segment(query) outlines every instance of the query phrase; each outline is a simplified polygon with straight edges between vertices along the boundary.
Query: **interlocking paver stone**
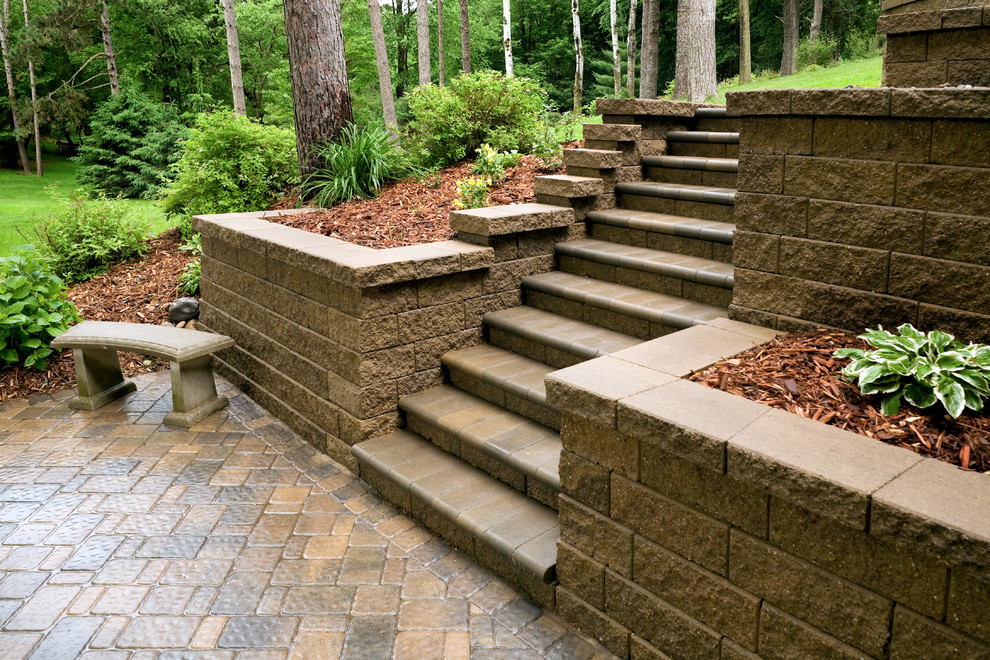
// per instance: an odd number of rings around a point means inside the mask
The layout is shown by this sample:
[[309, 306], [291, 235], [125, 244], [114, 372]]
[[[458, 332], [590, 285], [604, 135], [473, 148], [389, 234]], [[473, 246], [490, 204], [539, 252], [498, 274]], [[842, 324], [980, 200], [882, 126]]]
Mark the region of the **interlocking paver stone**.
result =
[[603, 649], [567, 627], [561, 620], [520, 599], [519, 593], [397, 511], [345, 469], [321, 455], [241, 393], [219, 382], [232, 404], [188, 431], [177, 431], [160, 423], [171, 407], [168, 373], [137, 376], [138, 391], [97, 411], [70, 411], [64, 394], [0, 406], [0, 658], [84, 658], [91, 660], [282, 658], [362, 658], [609, 657]]

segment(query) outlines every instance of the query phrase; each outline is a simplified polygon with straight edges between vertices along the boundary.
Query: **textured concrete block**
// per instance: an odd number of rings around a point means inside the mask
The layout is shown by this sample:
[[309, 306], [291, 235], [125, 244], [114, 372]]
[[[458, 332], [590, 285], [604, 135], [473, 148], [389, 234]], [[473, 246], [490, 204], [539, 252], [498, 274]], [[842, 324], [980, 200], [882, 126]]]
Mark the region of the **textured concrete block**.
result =
[[[884, 66], [881, 84], [888, 87], [910, 87], [919, 86], [925, 88], [934, 87], [945, 82], [948, 76], [948, 66], [945, 60], [917, 62], [889, 63]], [[938, 116], [931, 114], [925, 114], [907, 113], [907, 116]]]
[[583, 128], [583, 136], [586, 141], [590, 140], [595, 141], [634, 141], [641, 138], [642, 128], [637, 124], [585, 124]]
[[939, 329], [948, 332], [961, 341], [983, 343], [990, 343], [990, 315], [965, 312], [935, 305], [920, 304], [918, 314], [918, 327], [926, 330]]
[[896, 202], [897, 206], [941, 212], [983, 216], [990, 216], [990, 199], [984, 194], [990, 185], [990, 168], [979, 168], [899, 164], [897, 168], [897, 191]]
[[990, 89], [893, 89], [891, 93], [891, 116], [914, 117], [930, 117], [942, 119], [956, 118], [961, 119], [990, 119]]
[[574, 624], [583, 632], [599, 641], [614, 654], [619, 657], [626, 657], [628, 653], [629, 641], [629, 630], [603, 612], [604, 607], [593, 606], [586, 602], [564, 587], [558, 587], [556, 607], [556, 613], [570, 623]]
[[885, 45], [884, 58], [884, 63], [921, 62], [927, 60], [927, 33], [915, 33], [913, 34], [895, 34], [888, 35]]
[[941, 29], [942, 24], [941, 11], [923, 11], [898, 14], [889, 14], [879, 17], [877, 24], [877, 31], [881, 34], [892, 34], [918, 32], [927, 32]]
[[806, 236], [808, 232], [808, 208], [809, 200], [805, 197], [797, 197], [778, 195], [755, 194], [739, 192], [735, 197], [735, 222], [738, 230], [797, 236]]
[[980, 29], [971, 30], [941, 30], [929, 35], [928, 44], [928, 59], [933, 60], [951, 60], [984, 59], [990, 58], [990, 29]]
[[636, 440], [620, 435], [615, 429], [588, 421], [564, 409], [562, 421], [561, 436], [563, 449], [574, 453], [589, 461], [597, 464], [610, 471], [616, 471], [631, 478], [637, 478], [639, 463], [639, 446]]
[[632, 531], [625, 527], [566, 496], [562, 495], [559, 501], [560, 521], [560, 539], [584, 553], [591, 558], [623, 575], [631, 576], [632, 562]]
[[924, 213], [920, 211], [880, 206], [818, 200], [810, 200], [808, 204], [807, 236], [811, 239], [839, 244], [852, 245], [911, 254], [917, 253], [923, 245], [923, 234], [927, 229]]
[[951, 85], [971, 85], [975, 87], [986, 87], [990, 86], [990, 68], [988, 68], [990, 60], [986, 59], [978, 60], [954, 61], [947, 62], [947, 68], [946, 81]]
[[542, 204], [531, 203], [525, 204], [506, 205], [450, 212], [450, 227], [456, 231], [462, 231], [483, 236], [492, 236], [565, 226], [574, 223], [574, 210]]
[[937, 120], [933, 124], [931, 151], [931, 162], [939, 164], [976, 167], [990, 167], [990, 122], [979, 121]]
[[786, 115], [791, 114], [791, 90], [751, 90], [753, 91], [733, 92], [726, 95], [726, 109], [729, 117], [735, 117], [751, 115]]
[[814, 154], [819, 157], [842, 158], [927, 163], [930, 147], [932, 125], [930, 121], [918, 120], [878, 118], [862, 119], [826, 116], [816, 118], [814, 129]]
[[[890, 205], [894, 203], [895, 185], [895, 164], [874, 161], [815, 158], [788, 156], [786, 160], [784, 191], [786, 195], [871, 204]], [[896, 188], [900, 195], [900, 180]]]
[[756, 154], [744, 152], [739, 156], [738, 190], [744, 192], [779, 194], [783, 192], [784, 170], [784, 157], [777, 155]]
[[557, 564], [556, 563], [557, 578], [561, 585], [592, 607], [598, 610], [604, 611], [605, 595], [604, 588], [605, 566], [563, 541], [558, 541]]
[[852, 647], [765, 602], [761, 611], [759, 644], [762, 658], [829, 658], [835, 660], [862, 660], [867, 657], [858, 649]]
[[987, 285], [990, 277], [990, 267], [895, 253], [891, 258], [890, 281], [890, 294], [978, 313], [986, 313], [990, 308], [990, 289]]
[[841, 90], [827, 89], [802, 89], [791, 91], [791, 110], [792, 114], [855, 116], [884, 116], [889, 114], [890, 90], [884, 89], [845, 89]]
[[571, 198], [590, 197], [605, 192], [604, 185], [601, 179], [585, 177], [577, 177], [565, 175], [548, 175], [537, 177], [534, 181], [534, 192], [538, 195], [545, 195], [555, 197]]
[[590, 507], [604, 514], [609, 516], [610, 500], [610, 474], [608, 470], [569, 451], [562, 451], [560, 455], [560, 482], [561, 492]]
[[813, 119], [800, 117], [750, 117], [740, 120], [739, 149], [741, 153], [776, 154], [796, 154], [809, 155], [813, 153]]
[[886, 293], [890, 255], [889, 251], [850, 246], [798, 238], [782, 237], [780, 245], [780, 262], [779, 271], [781, 275], [834, 284], [866, 291]]
[[733, 264], [738, 267], [774, 273], [780, 272], [780, 252], [781, 236], [776, 234], [750, 232], [736, 229], [733, 236]]
[[898, 604], [894, 610], [892, 632], [890, 646], [890, 659], [895, 660], [938, 658], [948, 658], [974, 660], [990, 656], [990, 647], [935, 621], [922, 616]]

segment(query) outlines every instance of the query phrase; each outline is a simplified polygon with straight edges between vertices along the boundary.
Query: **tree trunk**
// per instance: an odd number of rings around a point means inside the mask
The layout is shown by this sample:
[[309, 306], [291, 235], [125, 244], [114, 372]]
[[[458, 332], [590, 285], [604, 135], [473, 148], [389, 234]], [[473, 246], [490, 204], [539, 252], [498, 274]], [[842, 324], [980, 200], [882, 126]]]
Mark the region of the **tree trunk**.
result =
[[796, 56], [799, 40], [799, 15], [800, 5], [799, 0], [783, 0], [783, 52], [780, 70], [780, 76], [791, 75], [796, 72]]
[[468, 0], [459, 0], [460, 6], [461, 53], [462, 61], [462, 73], [471, 73], [470, 35], [468, 7]]
[[9, 0], [4, 0], [0, 12], [0, 53], [2, 57], [5, 71], [15, 137], [23, 169], [26, 174], [30, 174], [30, 167], [25, 144], [21, 131], [19, 118], [16, 109], [16, 99], [12, 67], [10, 59], [9, 46], [10, 27], [9, 23], [10, 17], [10, 5]]
[[[29, 56], [28, 60], [30, 92], [31, 94], [35, 149], [36, 165], [36, 174], [39, 178], [43, 176], [43, 170], [41, 144], [38, 110], [37, 94], [34, 68], [33, 61]], [[29, 29], [29, 16], [27, 0], [23, 0], [23, 12], [25, 29]]]
[[443, 13], [442, 6], [442, 0], [437, 0], [438, 26], [437, 34], [438, 38], [437, 53], [438, 51], [438, 81], [441, 86], [445, 85], [444, 49]]
[[246, 115], [246, 108], [240, 56], [238, 34], [234, 4], [234, 0], [222, 0], [226, 34], [234, 111], [238, 115]]
[[641, 60], [640, 77], [640, 98], [653, 99], [657, 98], [658, 68], [659, 16], [659, 0], [644, 0], [643, 5]]
[[287, 39], [298, 155], [302, 177], [311, 173], [319, 164], [317, 155], [313, 151], [313, 147], [322, 142], [338, 140], [343, 127], [352, 120], [352, 115], [342, 31], [340, 5], [338, 0], [284, 0], [285, 25]]
[[386, 129], [396, 138], [398, 137], [397, 119], [392, 90], [391, 76], [380, 11], [380, 6], [378, 0], [367, 0], [372, 37], [376, 58], [383, 112]]
[[692, 79], [690, 69], [691, 65], [689, 53], [693, 45], [690, 41], [694, 17], [690, 0], [678, 0], [677, 9], [676, 44], [675, 69], [675, 82], [673, 92], [673, 98], [688, 98], [691, 94], [690, 84]]
[[636, 14], [637, 0], [630, 0], [630, 4], [628, 22], [627, 47], [627, 92], [630, 97], [635, 97], [636, 65]]
[[408, 54], [408, 45], [406, 41], [408, 24], [407, 7], [406, 0], [395, 0], [394, 9], [397, 19], [395, 24], [396, 30], [397, 52], [397, 80], [396, 96], [401, 97], [404, 95], [406, 78], [409, 70]]
[[503, 47], [505, 55], [505, 62], [506, 76], [510, 78], [514, 76], [511, 36], [511, 19], [510, 0], [503, 0]]
[[751, 82], [751, 52], [749, 0], [739, 0], [740, 18], [740, 42], [739, 79], [740, 83], [746, 83]]
[[694, 103], [703, 103], [709, 97], [718, 96], [715, 51], [715, 22], [716, 0], [694, 0], [693, 4], [689, 60], [690, 64], [689, 73], [690, 100]]
[[574, 105], [573, 111], [578, 114], [581, 110], [583, 102], [583, 81], [584, 65], [583, 46], [582, 42], [579, 4], [579, 0], [572, 0], [572, 11], [573, 35], [575, 51], [576, 63], [573, 95]]
[[417, 0], [416, 14], [417, 16], [417, 34], [418, 46], [417, 57], [419, 77], [419, 85], [423, 86], [431, 84], [432, 80], [431, 75], [431, 63], [429, 33], [429, 21], [428, 8], [429, 0]]
[[823, 0], [813, 0], [813, 12], [810, 29], [809, 37], [809, 41], [812, 42], [816, 41], [819, 36], [821, 29], [823, 10]]
[[108, 5], [106, 0], [102, 0], [101, 15], [100, 22], [105, 55], [110, 83], [111, 94], [115, 95], [120, 92], [119, 78], [112, 38], [109, 14]]
[[617, 5], [616, 0], [610, 0], [610, 22], [612, 43], [613, 59], [614, 95], [619, 96], [620, 90], [622, 85], [621, 78], [621, 65], [619, 47], [618, 28]]

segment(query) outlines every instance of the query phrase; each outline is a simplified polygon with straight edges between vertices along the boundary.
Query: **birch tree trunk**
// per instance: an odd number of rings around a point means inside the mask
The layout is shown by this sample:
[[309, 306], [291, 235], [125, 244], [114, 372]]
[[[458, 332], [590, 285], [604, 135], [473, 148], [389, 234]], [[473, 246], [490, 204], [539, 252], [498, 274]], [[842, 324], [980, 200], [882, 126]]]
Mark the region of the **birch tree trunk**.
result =
[[441, 86], [445, 85], [444, 48], [443, 12], [442, 7], [442, 0], [437, 0], [438, 26], [437, 35], [438, 33], [438, 81]]
[[460, 10], [461, 53], [462, 63], [462, 73], [471, 73], [470, 35], [468, 7], [468, 0], [459, 0]]
[[287, 39], [298, 155], [302, 177], [308, 176], [319, 164], [318, 158], [312, 148], [320, 142], [339, 140], [342, 128], [352, 120], [352, 115], [343, 41], [340, 6], [338, 0], [284, 0], [285, 25]]
[[390, 70], [381, 17], [380, 5], [378, 0], [367, 0], [373, 43], [375, 52], [384, 119], [386, 128], [392, 135], [396, 140], [398, 136], [397, 120], [392, 89]]
[[643, 31], [641, 51], [640, 84], [639, 98], [653, 99], [657, 98], [658, 66], [659, 14], [659, 0], [643, 0], [643, 21], [642, 25]]
[[[43, 176], [43, 170], [38, 109], [35, 75], [33, 60], [29, 56], [28, 61], [30, 90], [32, 105], [32, 113], [34, 133], [36, 168], [36, 174], [39, 178]], [[29, 16], [27, 0], [23, 0], [23, 10], [25, 30], [29, 27]]]
[[673, 98], [686, 98], [691, 96], [690, 84], [691, 80], [689, 53], [692, 46], [690, 42], [692, 31], [693, 14], [690, 0], [678, 0], [677, 9], [676, 44], [675, 69], [675, 82], [673, 92]]
[[618, 96], [622, 87], [621, 76], [621, 67], [619, 47], [618, 28], [617, 5], [616, 0], [610, 0], [610, 22], [612, 43], [613, 59], [614, 95]]
[[573, 111], [578, 114], [581, 110], [583, 102], [583, 81], [584, 65], [583, 46], [582, 42], [579, 4], [579, 0], [572, 0], [572, 11], [573, 35], [575, 51], [576, 63], [573, 94], [574, 104]]
[[799, 0], [783, 0], [783, 52], [780, 70], [780, 76], [792, 75], [796, 70], [796, 55], [799, 39], [799, 13], [800, 5]]
[[751, 82], [751, 50], [750, 27], [750, 17], [749, 0], [739, 0], [740, 16], [740, 58], [739, 79], [740, 83], [746, 83]]
[[431, 75], [431, 62], [429, 32], [429, 19], [428, 8], [429, 0], [417, 0], [416, 15], [417, 13], [417, 33], [418, 47], [417, 56], [419, 80], [419, 85], [423, 86], [431, 84], [432, 80]]
[[689, 55], [689, 74], [690, 100], [694, 103], [703, 103], [709, 97], [718, 96], [715, 49], [715, 22], [716, 0], [693, 0], [693, 16]]
[[9, 22], [11, 13], [9, 0], [4, 0], [0, 8], [0, 55], [2, 55], [10, 103], [14, 133], [23, 169], [26, 174], [30, 174], [30, 167], [25, 144], [21, 131], [19, 119], [16, 108], [16, 99], [13, 75], [9, 49], [10, 26]]
[[228, 56], [234, 109], [234, 113], [242, 116], [246, 115], [246, 107], [240, 56], [238, 34], [234, 4], [234, 0], [222, 0], [228, 50]]
[[113, 46], [109, 14], [108, 5], [106, 0], [102, 0], [101, 5], [101, 11], [100, 24], [108, 73], [110, 84], [111, 94], [115, 95], [120, 93], [119, 76]]
[[503, 47], [505, 55], [505, 61], [506, 77], [514, 77], [511, 35], [511, 17], [510, 0], [503, 0]]
[[809, 39], [810, 43], [816, 41], [820, 34], [823, 11], [823, 0], [813, 0], [813, 12], [810, 29]]
[[630, 0], [630, 4], [628, 22], [627, 45], [627, 92], [630, 97], [635, 97], [636, 65], [636, 54], [637, 50], [636, 41], [636, 14], [637, 0]]

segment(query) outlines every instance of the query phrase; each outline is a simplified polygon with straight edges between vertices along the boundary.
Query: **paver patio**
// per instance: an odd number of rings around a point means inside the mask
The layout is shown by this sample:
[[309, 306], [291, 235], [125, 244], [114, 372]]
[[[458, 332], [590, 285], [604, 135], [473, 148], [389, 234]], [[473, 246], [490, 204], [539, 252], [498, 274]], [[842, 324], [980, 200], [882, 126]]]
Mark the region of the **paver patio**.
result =
[[4, 658], [402, 658], [611, 658], [606, 650], [519, 596], [513, 589], [383, 501], [359, 479], [314, 449], [222, 379], [218, 384], [232, 404], [186, 431], [161, 424], [171, 407], [167, 372], [136, 377], [139, 391], [95, 411], [71, 411], [65, 402], [73, 392], [10, 403], [0, 409], [0, 655]]

